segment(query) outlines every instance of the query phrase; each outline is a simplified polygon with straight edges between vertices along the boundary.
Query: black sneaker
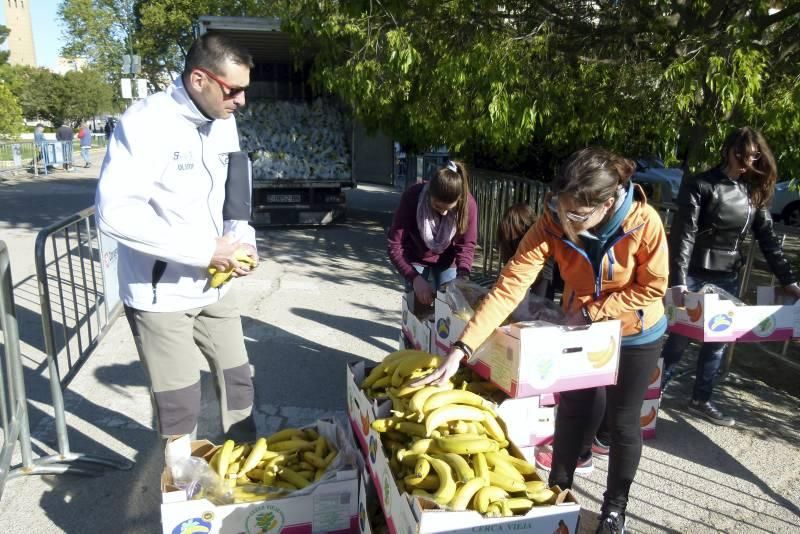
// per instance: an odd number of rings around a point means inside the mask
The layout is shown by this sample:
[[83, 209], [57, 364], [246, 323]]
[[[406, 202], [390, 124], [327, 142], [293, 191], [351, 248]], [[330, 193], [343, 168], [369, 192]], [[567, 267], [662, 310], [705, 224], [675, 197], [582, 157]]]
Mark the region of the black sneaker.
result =
[[598, 526], [594, 534], [624, 534], [625, 530], [625, 514], [618, 512], [603, 512], [600, 516]]
[[725, 416], [720, 410], [709, 401], [703, 402], [691, 400], [688, 406], [689, 411], [704, 418], [713, 423], [722, 426], [730, 427], [735, 425], [735, 421], [733, 418]]

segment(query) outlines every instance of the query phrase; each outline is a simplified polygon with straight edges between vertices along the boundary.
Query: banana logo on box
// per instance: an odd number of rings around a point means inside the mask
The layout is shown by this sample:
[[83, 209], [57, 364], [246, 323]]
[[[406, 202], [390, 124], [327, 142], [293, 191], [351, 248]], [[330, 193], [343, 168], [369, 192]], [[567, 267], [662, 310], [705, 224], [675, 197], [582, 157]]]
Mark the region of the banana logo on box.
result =
[[450, 321], [449, 318], [441, 318], [437, 321], [436, 328], [438, 336], [443, 339], [447, 339], [449, 336]]
[[733, 321], [731, 316], [727, 314], [718, 314], [710, 319], [708, 323], [708, 328], [713, 332], [722, 332], [726, 330], [731, 327]]
[[209, 533], [211, 530], [211, 523], [201, 518], [192, 518], [182, 522], [173, 529], [172, 534], [194, 534]]
[[245, 527], [247, 534], [261, 534], [276, 533], [280, 532], [285, 522], [284, 516], [281, 510], [275, 506], [267, 505], [263, 505], [258, 507], [250, 513], [246, 520]]

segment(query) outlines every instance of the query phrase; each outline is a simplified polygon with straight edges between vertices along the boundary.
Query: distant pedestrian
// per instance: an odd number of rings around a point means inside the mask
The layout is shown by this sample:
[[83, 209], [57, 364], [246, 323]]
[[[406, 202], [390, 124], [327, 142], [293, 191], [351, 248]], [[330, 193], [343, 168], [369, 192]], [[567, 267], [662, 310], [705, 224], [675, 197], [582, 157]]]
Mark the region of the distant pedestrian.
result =
[[78, 136], [80, 143], [81, 156], [85, 163], [84, 167], [87, 168], [91, 166], [89, 152], [92, 145], [92, 134], [87, 123], [83, 123], [79, 131]]
[[56, 131], [56, 140], [62, 142], [63, 156], [63, 167], [65, 171], [72, 172], [72, 144], [74, 137], [74, 130], [66, 124], [62, 124]]
[[45, 142], [46, 142], [44, 134], [44, 126], [42, 123], [38, 123], [35, 127], [34, 132], [35, 158], [32, 165], [38, 166], [38, 162], [42, 161], [45, 166], [47, 165], [46, 158]]
[[108, 117], [105, 124], [104, 129], [105, 136], [107, 142], [110, 141], [112, 135], [114, 130], [115, 124], [115, 119], [111, 117]]

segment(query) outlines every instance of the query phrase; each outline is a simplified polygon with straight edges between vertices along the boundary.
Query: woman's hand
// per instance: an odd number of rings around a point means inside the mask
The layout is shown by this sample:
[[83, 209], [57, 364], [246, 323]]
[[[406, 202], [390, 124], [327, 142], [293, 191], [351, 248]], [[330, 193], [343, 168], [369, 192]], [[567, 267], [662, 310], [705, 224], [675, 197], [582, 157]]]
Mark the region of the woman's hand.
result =
[[460, 348], [453, 348], [446, 357], [445, 361], [431, 374], [409, 384], [410, 387], [417, 387], [427, 385], [444, 385], [457, 371], [461, 361], [465, 354]]
[[421, 276], [417, 276], [413, 282], [413, 286], [414, 292], [418, 301], [427, 306], [433, 304], [434, 298], [433, 287]]
[[785, 286], [782, 288], [785, 293], [797, 299], [800, 299], [800, 287], [796, 283]]

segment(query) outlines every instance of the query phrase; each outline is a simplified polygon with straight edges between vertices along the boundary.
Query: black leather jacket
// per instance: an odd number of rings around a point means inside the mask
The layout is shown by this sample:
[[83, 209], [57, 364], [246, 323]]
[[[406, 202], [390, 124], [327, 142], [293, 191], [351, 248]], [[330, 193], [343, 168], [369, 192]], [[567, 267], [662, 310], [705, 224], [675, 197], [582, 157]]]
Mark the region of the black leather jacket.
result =
[[722, 277], [727, 273], [734, 274], [742, 265], [744, 260], [740, 245], [751, 228], [770, 269], [784, 286], [796, 281], [790, 265], [783, 253], [780, 242], [774, 232], [772, 219], [768, 208], [756, 209], [752, 204], [747, 186], [739, 181], [731, 180], [717, 167], [682, 181], [678, 198], [679, 209], [671, 228], [669, 239], [670, 251], [670, 285], [686, 285], [686, 274], [705, 278]]

